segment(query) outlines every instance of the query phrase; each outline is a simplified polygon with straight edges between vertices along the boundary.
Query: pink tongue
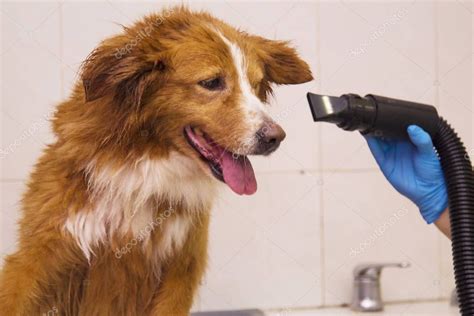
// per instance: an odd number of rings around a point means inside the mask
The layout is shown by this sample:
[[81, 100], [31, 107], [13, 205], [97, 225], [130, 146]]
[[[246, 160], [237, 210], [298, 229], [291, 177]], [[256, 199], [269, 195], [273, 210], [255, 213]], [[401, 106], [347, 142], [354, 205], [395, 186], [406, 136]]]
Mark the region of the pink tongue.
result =
[[245, 194], [250, 195], [256, 192], [257, 188], [257, 184], [252, 166], [249, 160], [246, 156], [236, 156], [231, 153], [227, 151], [223, 151], [221, 158], [221, 164], [225, 183], [236, 193], [241, 195]]

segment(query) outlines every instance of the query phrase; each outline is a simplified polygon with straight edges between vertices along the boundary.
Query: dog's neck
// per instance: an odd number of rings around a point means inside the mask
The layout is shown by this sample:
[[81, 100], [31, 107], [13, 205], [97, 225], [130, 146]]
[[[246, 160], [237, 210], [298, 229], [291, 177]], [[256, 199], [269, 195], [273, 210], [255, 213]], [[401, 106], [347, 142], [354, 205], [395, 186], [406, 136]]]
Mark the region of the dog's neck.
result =
[[[145, 157], [130, 163], [99, 166], [95, 161], [90, 162], [87, 168], [89, 202], [87, 207], [74, 214], [69, 215], [65, 227], [75, 238], [88, 260], [90, 260], [94, 245], [109, 241], [118, 234], [136, 236], [140, 235], [144, 229], [155, 221], [164, 212], [178, 208], [186, 214], [173, 214], [173, 218], [178, 216], [189, 218], [196, 212], [209, 211], [217, 190], [215, 181], [203, 173], [192, 159], [176, 153], [171, 153], [166, 159], [152, 159]], [[166, 231], [164, 225], [161, 230]]]
[[171, 204], [181, 204], [185, 210], [196, 211], [210, 207], [216, 188], [214, 180], [204, 174], [193, 159], [172, 151], [167, 158], [152, 158], [144, 156], [134, 161], [121, 164], [98, 166], [94, 161], [89, 164], [86, 171], [88, 180], [88, 187], [94, 201], [99, 196], [120, 201], [129, 213], [135, 214], [151, 197], [160, 202], [167, 201]]

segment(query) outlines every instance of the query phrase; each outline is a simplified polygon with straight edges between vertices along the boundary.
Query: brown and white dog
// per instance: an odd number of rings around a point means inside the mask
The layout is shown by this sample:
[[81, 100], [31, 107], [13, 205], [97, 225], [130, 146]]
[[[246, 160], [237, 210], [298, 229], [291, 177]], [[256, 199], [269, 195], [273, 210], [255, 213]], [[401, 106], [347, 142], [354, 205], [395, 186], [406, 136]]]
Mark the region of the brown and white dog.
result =
[[22, 201], [23, 215], [20, 224], [19, 250], [7, 258], [0, 279], [0, 315], [39, 315], [43, 313], [63, 315], [180, 315], [187, 315], [206, 266], [209, 213], [219, 180], [225, 183], [237, 194], [253, 194], [257, 188], [255, 177], [247, 155], [267, 155], [276, 149], [285, 136], [284, 130], [267, 115], [266, 102], [272, 84], [299, 84], [313, 79], [309, 68], [285, 42], [269, 40], [239, 31], [206, 13], [195, 13], [181, 7], [148, 16], [117, 35], [102, 42], [84, 62], [80, 82], [76, 84], [69, 99], [59, 105], [53, 121], [57, 142], [48, 146], [35, 168]]

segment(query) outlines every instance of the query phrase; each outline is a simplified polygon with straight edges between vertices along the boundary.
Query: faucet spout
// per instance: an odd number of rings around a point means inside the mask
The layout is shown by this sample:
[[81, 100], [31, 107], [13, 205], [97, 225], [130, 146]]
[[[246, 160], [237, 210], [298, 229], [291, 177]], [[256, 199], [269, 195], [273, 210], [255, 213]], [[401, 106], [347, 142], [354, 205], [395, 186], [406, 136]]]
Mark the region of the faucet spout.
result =
[[370, 263], [357, 265], [354, 269], [354, 283], [353, 296], [350, 308], [355, 311], [364, 312], [375, 311], [379, 311], [383, 310], [383, 302], [381, 297], [380, 282], [380, 277], [382, 269], [388, 267], [406, 268], [411, 265], [407, 262], [401, 262], [399, 263]]

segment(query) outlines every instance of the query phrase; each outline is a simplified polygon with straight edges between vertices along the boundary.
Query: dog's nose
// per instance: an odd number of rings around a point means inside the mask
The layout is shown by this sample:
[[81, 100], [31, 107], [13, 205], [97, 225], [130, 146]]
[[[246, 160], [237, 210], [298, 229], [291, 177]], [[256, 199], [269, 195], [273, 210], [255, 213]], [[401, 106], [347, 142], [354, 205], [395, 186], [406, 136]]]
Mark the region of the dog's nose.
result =
[[285, 131], [279, 125], [274, 122], [266, 122], [259, 130], [257, 133], [258, 144], [256, 150], [256, 154], [268, 155], [277, 149], [286, 136]]

